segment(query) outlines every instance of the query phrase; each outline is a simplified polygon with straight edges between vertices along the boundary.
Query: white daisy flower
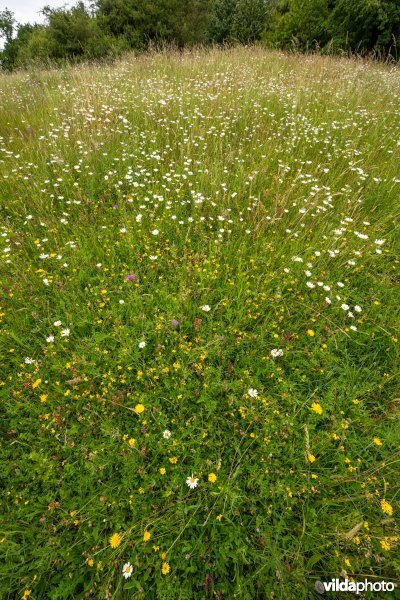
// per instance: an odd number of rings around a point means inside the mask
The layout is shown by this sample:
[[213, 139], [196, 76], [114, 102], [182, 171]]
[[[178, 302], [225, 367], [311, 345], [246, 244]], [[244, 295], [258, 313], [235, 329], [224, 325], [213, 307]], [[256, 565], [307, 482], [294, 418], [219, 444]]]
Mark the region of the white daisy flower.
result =
[[48, 335], [50, 336], [46, 337], [46, 342], [50, 343], [54, 342], [54, 336], [52, 335]]
[[257, 389], [251, 388], [247, 392], [250, 397], [255, 398], [258, 396], [258, 392]]
[[151, 233], [156, 236], [159, 234], [159, 230], [158, 229], [154, 229]]
[[167, 429], [163, 431], [163, 435], [162, 433], [164, 439], [170, 439], [171, 435], [171, 432]]
[[355, 305], [354, 307], [354, 311], [358, 313], [362, 312], [362, 308], [358, 305]]
[[146, 342], [145, 341], [141, 341], [138, 345], [139, 348], [141, 349], [145, 348], [146, 344]]
[[68, 328], [66, 328], [61, 330], [61, 337], [68, 337], [70, 333], [70, 329]]
[[130, 562], [128, 562], [124, 564], [122, 572], [123, 574], [123, 578], [124, 576], [126, 580], [127, 579], [130, 577], [131, 577], [133, 571], [133, 567]]
[[61, 326], [61, 324], [62, 324], [60, 320], [56, 321], [52, 324], [57, 327]]
[[281, 349], [272, 349], [270, 353], [273, 358], [283, 356], [283, 350]]
[[211, 308], [210, 306], [206, 304], [207, 305], [203, 305], [201, 308], [204, 312], [208, 312], [212, 309]]
[[194, 477], [193, 474], [191, 476], [187, 477], [186, 482], [190, 489], [193, 489], [197, 487], [199, 479]]

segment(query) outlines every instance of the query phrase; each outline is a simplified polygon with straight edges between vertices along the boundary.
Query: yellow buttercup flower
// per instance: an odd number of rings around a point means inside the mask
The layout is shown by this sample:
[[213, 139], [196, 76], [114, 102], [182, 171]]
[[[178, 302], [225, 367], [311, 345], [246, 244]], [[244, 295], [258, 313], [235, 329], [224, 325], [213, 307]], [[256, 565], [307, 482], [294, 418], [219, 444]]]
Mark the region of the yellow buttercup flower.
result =
[[140, 403], [136, 405], [135, 408], [136, 413], [140, 414], [144, 412], [145, 408], [143, 404]]
[[216, 483], [215, 482], [217, 479], [217, 477], [215, 473], [210, 473], [208, 476], [208, 481], [212, 483]]
[[145, 531], [143, 537], [143, 541], [145, 542], [149, 541], [151, 537], [151, 533], [149, 531]]

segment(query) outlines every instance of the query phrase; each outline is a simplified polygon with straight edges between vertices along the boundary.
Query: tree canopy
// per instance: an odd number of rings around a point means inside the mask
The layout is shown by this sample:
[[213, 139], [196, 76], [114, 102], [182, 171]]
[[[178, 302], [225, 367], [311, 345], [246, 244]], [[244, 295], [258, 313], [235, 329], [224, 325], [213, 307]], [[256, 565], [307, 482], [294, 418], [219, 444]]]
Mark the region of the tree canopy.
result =
[[52, 8], [45, 6], [42, 11], [46, 19], [43, 25], [33, 24], [17, 25], [10, 9], [0, 10], [0, 35], [5, 41], [4, 49], [0, 53], [0, 62], [3, 68], [10, 69], [28, 64], [34, 60], [49, 61], [94, 59], [116, 54], [129, 49], [144, 50], [151, 44], [173, 43], [180, 48], [197, 44], [220, 43], [253, 43], [258, 41], [280, 48], [297, 47], [300, 51], [314, 48], [363, 53], [377, 51], [397, 57], [397, 41], [400, 30], [400, 2], [396, 0], [97, 0], [90, 6], [79, 0], [70, 8]]

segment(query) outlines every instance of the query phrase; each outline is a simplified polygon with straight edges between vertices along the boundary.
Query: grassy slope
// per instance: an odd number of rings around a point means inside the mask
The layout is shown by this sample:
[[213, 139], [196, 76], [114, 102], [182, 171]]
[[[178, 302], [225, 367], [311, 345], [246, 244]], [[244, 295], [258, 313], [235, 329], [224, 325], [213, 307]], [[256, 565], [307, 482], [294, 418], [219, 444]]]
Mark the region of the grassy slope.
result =
[[[399, 481], [398, 274], [396, 223], [399, 213], [400, 71], [357, 61], [275, 54], [253, 49], [126, 59], [115, 65], [3, 76], [0, 81], [0, 247], [1, 361], [2, 515], [0, 584], [1, 598], [18, 598], [31, 589], [31, 598], [282, 598], [308, 598], [317, 579], [328, 580], [344, 571], [357, 577], [399, 579], [398, 548]], [[192, 473], [199, 478], [198, 488], [190, 490], [184, 481]], [[126, 583], [121, 568], [129, 560], [135, 569]], [[108, 538], [119, 531], [121, 544], [112, 550]], [[272, 358], [271, 349], [283, 349], [283, 357]], [[132, 411], [139, 403], [145, 407], [142, 415]], [[169, 441], [161, 435], [166, 428], [173, 433]], [[169, 563], [169, 574], [161, 573], [162, 563]]]

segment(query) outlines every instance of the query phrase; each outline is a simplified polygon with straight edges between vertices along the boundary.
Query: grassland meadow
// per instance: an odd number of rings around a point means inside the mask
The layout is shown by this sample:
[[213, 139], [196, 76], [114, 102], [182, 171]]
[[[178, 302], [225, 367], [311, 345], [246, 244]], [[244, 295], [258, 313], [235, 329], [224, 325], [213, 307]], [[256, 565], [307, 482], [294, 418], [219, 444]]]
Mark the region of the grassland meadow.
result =
[[[244, 47], [128, 55], [114, 62], [0, 75], [0, 328], [1, 465], [0, 598], [25, 600], [60, 599], [233, 600], [317, 598], [319, 582], [337, 578], [399, 581], [400, 447], [399, 329], [400, 67], [366, 60], [290, 54]], [[399, 598], [397, 589], [383, 597]]]

